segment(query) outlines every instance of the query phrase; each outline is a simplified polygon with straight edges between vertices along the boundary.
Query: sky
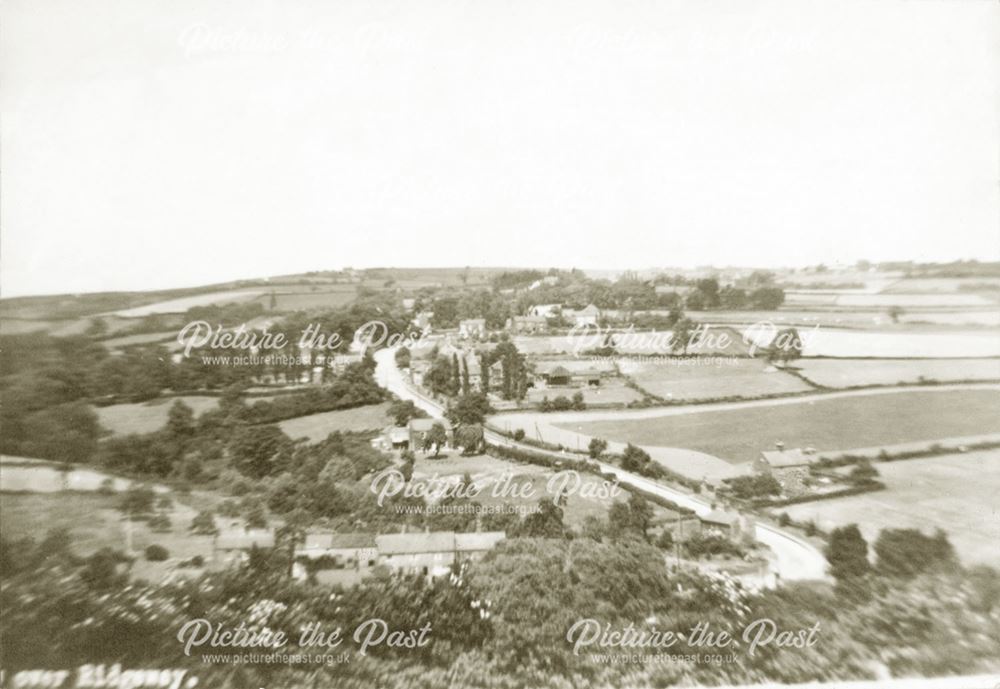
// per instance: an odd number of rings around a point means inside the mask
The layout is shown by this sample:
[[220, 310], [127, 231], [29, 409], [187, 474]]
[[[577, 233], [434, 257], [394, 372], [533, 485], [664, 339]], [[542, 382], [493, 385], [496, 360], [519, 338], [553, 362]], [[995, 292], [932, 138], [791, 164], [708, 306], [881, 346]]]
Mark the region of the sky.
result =
[[4, 0], [0, 25], [0, 295], [178, 287], [344, 266], [549, 266], [615, 269], [707, 265], [771, 266], [901, 259], [1000, 259], [1000, 3], [990, 0], [187, 0]]

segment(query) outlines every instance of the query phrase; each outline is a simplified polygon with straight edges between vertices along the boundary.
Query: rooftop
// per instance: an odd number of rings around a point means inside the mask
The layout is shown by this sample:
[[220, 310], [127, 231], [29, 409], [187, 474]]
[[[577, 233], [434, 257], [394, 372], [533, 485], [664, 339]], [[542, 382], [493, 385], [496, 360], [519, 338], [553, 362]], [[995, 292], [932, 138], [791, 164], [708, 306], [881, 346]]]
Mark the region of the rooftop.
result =
[[761, 451], [761, 455], [771, 467], [782, 467], [803, 465], [815, 460], [817, 456], [806, 454], [801, 448], [794, 448], [796, 449], [782, 450]]
[[304, 548], [309, 549], [358, 549], [375, 547], [375, 538], [373, 534], [353, 533], [316, 533], [305, 535]]

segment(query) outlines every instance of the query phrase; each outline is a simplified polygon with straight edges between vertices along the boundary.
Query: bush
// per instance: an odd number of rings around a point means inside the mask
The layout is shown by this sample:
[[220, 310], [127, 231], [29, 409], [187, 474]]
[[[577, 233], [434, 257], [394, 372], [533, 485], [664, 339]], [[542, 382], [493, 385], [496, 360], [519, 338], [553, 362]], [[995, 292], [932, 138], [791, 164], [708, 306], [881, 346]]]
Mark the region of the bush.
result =
[[145, 551], [146, 559], [150, 561], [166, 561], [169, 557], [169, 552], [165, 547], [155, 544], [154, 544], [147, 547]]
[[151, 530], [158, 533], [169, 532], [171, 529], [171, 522], [168, 516], [164, 514], [156, 514], [148, 520], [148, 524]]
[[674, 540], [672, 532], [666, 529], [664, 529], [656, 540], [656, 546], [663, 550], [671, 550], [674, 546]]
[[525, 430], [518, 428], [513, 433], [513, 437], [516, 441], [520, 441], [524, 439], [525, 435]]
[[240, 516], [240, 508], [238, 503], [235, 500], [227, 499], [220, 502], [217, 509], [220, 516], [231, 518], [235, 518]]
[[209, 510], [200, 511], [193, 519], [190, 528], [193, 533], [204, 535], [211, 535], [219, 532], [215, 524], [213, 513]]

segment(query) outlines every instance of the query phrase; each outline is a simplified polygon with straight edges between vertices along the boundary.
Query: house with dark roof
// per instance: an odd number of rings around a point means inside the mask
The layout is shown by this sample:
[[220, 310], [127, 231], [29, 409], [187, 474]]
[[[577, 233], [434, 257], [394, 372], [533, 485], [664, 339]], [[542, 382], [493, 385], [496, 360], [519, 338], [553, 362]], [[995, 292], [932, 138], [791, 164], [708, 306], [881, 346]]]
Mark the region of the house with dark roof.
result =
[[304, 541], [296, 550], [296, 559], [303, 558], [311, 560], [326, 559], [337, 567], [367, 568], [375, 565], [377, 558], [377, 550], [374, 536], [370, 534], [356, 533], [314, 533], [306, 535]]
[[465, 560], [474, 560], [479, 558], [507, 537], [504, 532], [489, 532], [457, 534], [453, 532], [418, 532], [412, 533], [390, 534], [375, 536], [380, 562], [396, 572], [416, 574], [432, 577], [447, 575], [453, 565]]

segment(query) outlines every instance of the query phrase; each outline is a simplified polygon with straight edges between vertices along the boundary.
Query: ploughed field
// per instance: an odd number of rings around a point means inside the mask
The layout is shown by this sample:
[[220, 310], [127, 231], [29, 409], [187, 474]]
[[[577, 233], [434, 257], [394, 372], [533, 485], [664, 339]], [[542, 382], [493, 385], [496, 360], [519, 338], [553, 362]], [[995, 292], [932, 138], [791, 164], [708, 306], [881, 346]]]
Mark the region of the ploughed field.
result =
[[659, 416], [556, 423], [557, 427], [610, 440], [640, 445], [674, 447], [698, 450], [735, 463], [753, 460], [763, 449], [773, 449], [779, 440], [787, 447], [813, 447], [820, 451], [857, 449], [1000, 432], [1000, 389], [963, 389], [888, 392], [809, 400], [790, 399], [779, 404], [757, 404], [735, 409], [696, 411]]

